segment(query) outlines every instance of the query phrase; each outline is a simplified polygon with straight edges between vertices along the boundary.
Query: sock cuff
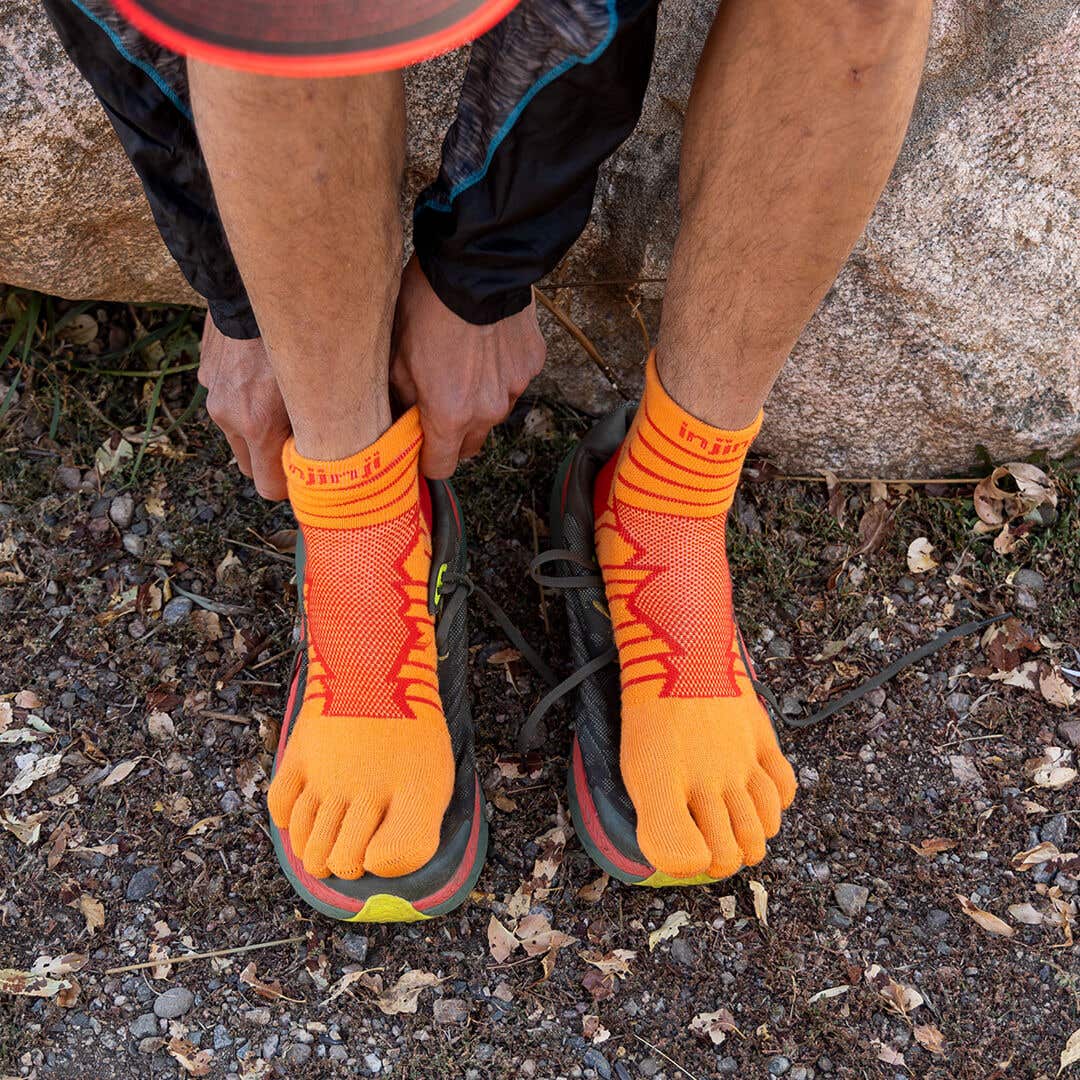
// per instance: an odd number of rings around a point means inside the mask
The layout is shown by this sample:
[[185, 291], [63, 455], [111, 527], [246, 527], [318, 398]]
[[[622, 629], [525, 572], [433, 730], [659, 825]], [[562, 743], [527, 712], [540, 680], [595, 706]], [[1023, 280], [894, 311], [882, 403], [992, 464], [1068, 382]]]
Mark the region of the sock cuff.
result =
[[422, 434], [418, 409], [413, 407], [371, 445], [346, 458], [326, 461], [306, 458], [296, 450], [294, 439], [290, 437], [283, 448], [282, 459], [291, 504], [299, 524], [321, 528], [352, 528], [380, 523], [398, 517], [418, 500], [419, 458]]
[[748, 427], [733, 431], [714, 427], [693, 416], [670, 397], [660, 382], [654, 353], [647, 363], [645, 390], [616, 472], [617, 494], [621, 500], [644, 509], [677, 516], [709, 517], [725, 513], [730, 508], [745, 456], [761, 425], [761, 412]]
[[646, 367], [645, 391], [642, 401], [655, 423], [665, 432], [676, 433], [687, 450], [706, 457], [729, 457], [740, 453], [744, 456], [760, 429], [763, 419], [762, 409], [747, 427], [737, 430], [726, 430], [709, 425], [680, 406], [666, 391], [659, 376], [655, 350], [649, 356]]

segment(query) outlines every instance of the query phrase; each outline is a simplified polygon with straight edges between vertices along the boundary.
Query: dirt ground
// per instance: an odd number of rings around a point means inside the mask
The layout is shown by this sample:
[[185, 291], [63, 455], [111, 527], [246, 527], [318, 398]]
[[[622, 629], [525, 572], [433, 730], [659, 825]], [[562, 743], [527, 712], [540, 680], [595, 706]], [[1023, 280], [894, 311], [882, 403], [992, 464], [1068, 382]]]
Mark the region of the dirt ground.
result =
[[[732, 517], [730, 547], [740, 622], [759, 668], [791, 717], [806, 715], [946, 628], [1007, 610], [1016, 618], [955, 642], [827, 721], [780, 735], [802, 787], [764, 863], [714, 887], [652, 891], [604, 881], [564, 823], [570, 708], [557, 710], [538, 754], [514, 755], [515, 732], [542, 687], [481, 610], [471, 612], [472, 669], [480, 772], [491, 802], [491, 855], [471, 902], [443, 920], [392, 928], [339, 925], [302, 907], [278, 871], [265, 826], [265, 774], [289, 675], [293, 601], [287, 505], [267, 506], [238, 472], [196, 398], [197, 316], [178, 310], [66, 304], [0, 290], [0, 485], [0, 857], [0, 1074], [44, 1080], [141, 1080], [179, 1076], [481, 1078], [931, 1077], [955, 1080], [1055, 1076], [1080, 1017], [1080, 969], [1074, 935], [1080, 840], [1075, 759], [1080, 740], [1080, 615], [1080, 475], [1058, 462], [1029, 491], [1028, 518], [978, 534], [973, 485], [794, 483], [753, 462]], [[560, 673], [569, 670], [560, 599], [541, 595], [525, 570], [543, 535], [549, 478], [589, 419], [547, 402], [525, 403], [456, 481], [471, 536], [472, 571]], [[491, 948], [501, 924], [515, 949], [499, 961]], [[169, 965], [163, 961], [215, 950], [226, 954]], [[1015, 494], [982, 510], [1017, 510]]]

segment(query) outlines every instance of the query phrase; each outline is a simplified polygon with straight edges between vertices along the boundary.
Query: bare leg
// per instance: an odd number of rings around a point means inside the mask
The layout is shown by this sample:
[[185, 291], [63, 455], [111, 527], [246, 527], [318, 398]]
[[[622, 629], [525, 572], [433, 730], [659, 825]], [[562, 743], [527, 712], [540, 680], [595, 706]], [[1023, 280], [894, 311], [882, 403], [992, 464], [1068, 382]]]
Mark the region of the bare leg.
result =
[[620, 768], [637, 813], [637, 843], [654, 868], [672, 877], [722, 877], [761, 859], [797, 789], [793, 771], [782, 755], [739, 648], [725, 551], [726, 519], [745, 454], [758, 429], [760, 408], [789, 351], [859, 235], [893, 165], [911, 110], [927, 40], [931, 0], [724, 0], [698, 69], [685, 129], [681, 181], [682, 225], [672, 262], [655, 363], [650, 359], [643, 400], [618, 458], [598, 485], [597, 544], [619, 656], [622, 685]]
[[441, 825], [452, 791], [456, 765], [438, 691], [433, 619], [427, 603], [432, 541], [420, 501], [419, 460], [422, 435], [416, 408], [392, 425], [388, 391], [390, 334], [401, 268], [399, 193], [403, 164], [404, 105], [400, 74], [304, 81], [261, 78], [192, 63], [190, 83], [198, 131], [232, 250], [245, 282], [294, 434], [283, 455], [289, 498], [304, 535], [306, 559], [302, 583], [307, 647], [303, 696], [286, 729], [288, 741], [268, 794], [269, 809], [291, 859], [315, 877], [403, 876], [427, 862], [438, 848]]
[[389, 426], [388, 365], [390, 334], [400, 274], [402, 244], [399, 195], [404, 159], [404, 99], [400, 73], [307, 81], [253, 76], [192, 61], [189, 65], [191, 94], [201, 143], [232, 250], [247, 287], [269, 357], [288, 410], [298, 451], [311, 458], [338, 459], [369, 445]]
[[798, 0], [724, 0], [698, 68], [685, 125], [680, 179], [682, 222], [669, 275], [657, 356], [659, 375], [669, 393], [693, 413], [716, 427], [738, 429], [752, 422], [793, 346], [861, 233], [895, 162], [910, 116], [923, 65], [932, 0], [823, 0], [809, 5]]

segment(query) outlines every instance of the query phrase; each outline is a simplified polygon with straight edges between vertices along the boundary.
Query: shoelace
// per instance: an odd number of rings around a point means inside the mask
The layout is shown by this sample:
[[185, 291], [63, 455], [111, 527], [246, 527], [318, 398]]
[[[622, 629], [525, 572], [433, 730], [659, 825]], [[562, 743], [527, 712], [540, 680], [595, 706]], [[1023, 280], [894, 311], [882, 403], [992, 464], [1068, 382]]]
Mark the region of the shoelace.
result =
[[[1010, 612], [1003, 613], [968, 622], [940, 634], [917, 648], [906, 653], [874, 675], [809, 716], [792, 718], [786, 715], [770, 688], [757, 678], [751, 677], [752, 685], [764, 702], [775, 724], [781, 723], [793, 729], [802, 729], [829, 718], [889, 681], [905, 669], [936, 653], [955, 640], [979, 631], [1008, 617]], [[551, 549], [538, 555], [530, 562], [529, 575], [538, 585], [557, 591], [603, 587], [603, 580], [594, 563], [567, 549]], [[590, 677], [610, 664], [618, 662], [617, 648], [612, 646], [560, 682], [555, 681], [549, 667], [536, 668], [551, 688], [530, 712], [519, 733], [519, 744], [525, 750], [532, 746], [537, 727], [551, 707]], [[554, 562], [578, 567], [584, 572], [555, 575], [545, 573], [544, 568]], [[747, 672], [752, 670], [741, 635], [737, 634], [736, 639], [742, 661]], [[500, 609], [498, 622], [509, 621]], [[522, 648], [523, 656], [532, 663], [528, 653]], [[488, 605], [498, 606], [487, 596]], [[520, 640], [521, 634], [514, 627], [514, 632]]]

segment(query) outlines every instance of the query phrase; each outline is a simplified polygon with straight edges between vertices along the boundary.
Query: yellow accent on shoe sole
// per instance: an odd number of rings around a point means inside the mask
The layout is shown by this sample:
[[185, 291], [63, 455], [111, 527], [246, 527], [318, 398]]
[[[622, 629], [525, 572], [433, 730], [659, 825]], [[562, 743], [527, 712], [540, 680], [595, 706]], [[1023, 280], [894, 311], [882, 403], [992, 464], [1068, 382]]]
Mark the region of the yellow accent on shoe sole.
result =
[[387, 894], [374, 894], [368, 898], [359, 912], [344, 921], [353, 922], [388, 923], [411, 922], [429, 919], [433, 917], [418, 910], [409, 902], [403, 898]]
[[712, 877], [704, 873], [690, 877], [682, 878], [674, 877], [656, 869], [651, 876], [633, 884], [653, 888], [701, 885], [714, 883], [722, 879]]

